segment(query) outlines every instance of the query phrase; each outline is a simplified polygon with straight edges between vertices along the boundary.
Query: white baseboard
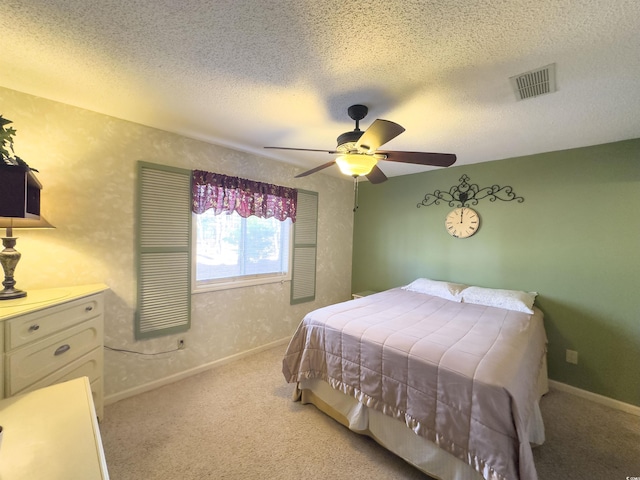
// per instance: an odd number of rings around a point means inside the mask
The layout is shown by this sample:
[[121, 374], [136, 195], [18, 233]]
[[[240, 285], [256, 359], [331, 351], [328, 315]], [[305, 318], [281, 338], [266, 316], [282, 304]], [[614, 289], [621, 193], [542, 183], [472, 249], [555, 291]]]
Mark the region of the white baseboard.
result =
[[640, 407], [597, 394], [568, 385], [557, 381], [549, 380], [549, 384], [551, 388], [578, 396], [579, 397], [628, 413], [638, 416], [640, 416]]
[[179, 373], [120, 392], [105, 397], [104, 402], [106, 406], [116, 402], [175, 382], [191, 376], [229, 363], [258, 353], [273, 348], [287, 344], [290, 340], [290, 336], [262, 346], [221, 359], [189, 369]]

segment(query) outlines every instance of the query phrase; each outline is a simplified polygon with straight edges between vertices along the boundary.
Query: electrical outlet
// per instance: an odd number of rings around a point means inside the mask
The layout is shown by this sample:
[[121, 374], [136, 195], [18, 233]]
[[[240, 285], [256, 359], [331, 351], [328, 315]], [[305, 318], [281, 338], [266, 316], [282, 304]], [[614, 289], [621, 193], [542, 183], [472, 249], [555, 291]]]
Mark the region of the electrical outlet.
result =
[[567, 349], [566, 352], [566, 362], [573, 364], [578, 364], [578, 352], [576, 351]]
[[185, 341], [183, 339], [179, 339], [178, 342], [178, 349], [185, 349]]

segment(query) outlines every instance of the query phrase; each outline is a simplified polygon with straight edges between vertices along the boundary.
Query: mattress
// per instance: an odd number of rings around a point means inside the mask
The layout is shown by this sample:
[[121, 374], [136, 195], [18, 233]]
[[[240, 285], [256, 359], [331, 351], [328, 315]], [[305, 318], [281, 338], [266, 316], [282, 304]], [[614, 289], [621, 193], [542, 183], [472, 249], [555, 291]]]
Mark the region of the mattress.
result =
[[304, 381], [319, 380], [366, 408], [368, 420], [381, 414], [405, 425], [405, 429], [436, 446], [487, 479], [537, 479], [529, 440], [535, 436], [540, 373], [544, 368], [546, 338], [539, 309], [532, 315], [491, 307], [453, 302], [441, 298], [399, 289], [393, 290], [316, 310], [305, 317], [291, 340], [283, 361], [283, 372], [288, 382], [300, 382], [304, 389], [314, 392]]

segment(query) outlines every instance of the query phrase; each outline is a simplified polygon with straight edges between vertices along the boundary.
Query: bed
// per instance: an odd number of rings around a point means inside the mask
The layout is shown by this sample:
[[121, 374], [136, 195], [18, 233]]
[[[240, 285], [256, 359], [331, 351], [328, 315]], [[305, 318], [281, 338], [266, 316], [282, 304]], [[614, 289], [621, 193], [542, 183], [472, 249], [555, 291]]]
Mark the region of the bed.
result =
[[283, 373], [287, 382], [296, 384], [294, 399], [312, 404], [355, 432], [367, 435], [432, 477], [447, 480], [537, 480], [531, 446], [544, 443], [544, 428], [538, 402], [547, 389], [546, 362], [546, 340], [542, 312], [532, 304], [536, 293], [470, 287], [420, 278], [409, 285], [318, 309], [305, 316], [291, 339], [283, 359]]

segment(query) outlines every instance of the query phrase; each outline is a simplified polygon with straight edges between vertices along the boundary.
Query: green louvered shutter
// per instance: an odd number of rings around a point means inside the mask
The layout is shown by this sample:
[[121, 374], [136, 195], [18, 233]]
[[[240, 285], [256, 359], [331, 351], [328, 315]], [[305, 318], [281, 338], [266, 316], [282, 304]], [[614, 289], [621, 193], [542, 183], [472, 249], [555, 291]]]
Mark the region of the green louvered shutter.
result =
[[135, 338], [142, 339], [187, 331], [190, 327], [191, 299], [190, 281], [191, 277], [191, 171], [143, 162], [138, 162], [137, 259], [138, 282], [137, 301], [137, 308], [135, 320]]
[[294, 228], [293, 263], [291, 290], [291, 305], [315, 300], [316, 276], [317, 232], [318, 208], [318, 193], [298, 189], [296, 222]]

